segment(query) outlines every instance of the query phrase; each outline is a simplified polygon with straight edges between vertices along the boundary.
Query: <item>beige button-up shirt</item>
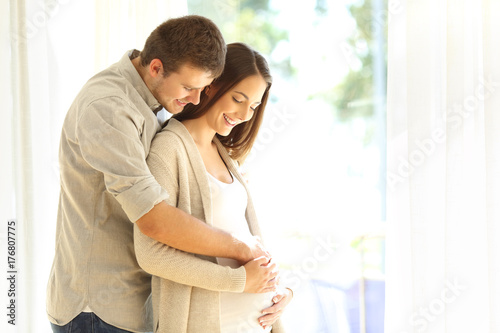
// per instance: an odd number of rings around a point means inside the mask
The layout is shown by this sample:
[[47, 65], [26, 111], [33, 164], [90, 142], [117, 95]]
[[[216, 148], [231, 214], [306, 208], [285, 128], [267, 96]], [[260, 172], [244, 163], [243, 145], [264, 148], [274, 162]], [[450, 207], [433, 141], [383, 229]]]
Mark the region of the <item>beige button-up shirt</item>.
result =
[[60, 144], [60, 197], [57, 224], [55, 256], [47, 287], [47, 312], [51, 322], [63, 326], [88, 307], [107, 323], [128, 330], [137, 332], [152, 331], [151, 325], [144, 320], [142, 310], [149, 294], [151, 277], [138, 266], [135, 256], [133, 240], [133, 223], [168, 196], [149, 171], [146, 160], [153, 137], [161, 129], [154, 112], [162, 107], [149, 90], [131, 62], [131, 58], [137, 55], [137, 51], [127, 52], [119, 62], [96, 75], [87, 82], [70, 107], [63, 126]]

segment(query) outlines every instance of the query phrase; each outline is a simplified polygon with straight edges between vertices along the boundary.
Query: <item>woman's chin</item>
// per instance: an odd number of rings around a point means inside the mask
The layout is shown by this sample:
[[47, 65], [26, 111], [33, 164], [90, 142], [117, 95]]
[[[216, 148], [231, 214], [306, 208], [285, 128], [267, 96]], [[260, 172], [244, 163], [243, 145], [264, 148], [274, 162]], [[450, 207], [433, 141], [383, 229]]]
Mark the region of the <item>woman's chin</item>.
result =
[[229, 131], [219, 132], [216, 133], [220, 136], [224, 136], [224, 137], [229, 135], [231, 132], [231, 130], [227, 130]]

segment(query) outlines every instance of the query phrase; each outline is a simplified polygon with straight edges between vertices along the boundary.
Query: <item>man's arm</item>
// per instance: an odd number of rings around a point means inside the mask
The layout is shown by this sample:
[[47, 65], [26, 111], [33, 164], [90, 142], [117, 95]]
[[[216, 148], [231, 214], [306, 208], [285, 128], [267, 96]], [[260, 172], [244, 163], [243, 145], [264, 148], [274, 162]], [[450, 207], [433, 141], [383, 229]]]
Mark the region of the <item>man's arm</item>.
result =
[[177, 208], [173, 207], [162, 201], [135, 222], [142, 233], [157, 241], [187, 252], [210, 256], [231, 258], [237, 260], [243, 264], [255, 258], [262, 256], [270, 257], [269, 253], [261, 245], [257, 238], [253, 238], [242, 240], [224, 231], [212, 227]]
[[114, 195], [117, 201], [121, 204], [130, 220], [136, 222], [143, 233], [160, 242], [187, 252], [206, 255], [233, 258], [239, 261], [243, 264], [254, 258], [262, 256], [265, 252], [255, 239], [243, 240], [238, 239], [225, 232], [212, 228], [199, 220], [161, 201], [151, 209], [147, 206], [154, 200], [165, 199], [168, 195], [152, 176], [146, 163], [146, 158], [143, 144], [137, 134], [142, 129], [137, 127], [137, 123], [129, 120], [137, 116], [124, 99], [116, 97], [111, 97], [104, 100], [100, 100], [89, 105], [80, 117], [77, 126], [76, 135], [83, 157], [87, 163], [97, 170], [102, 172], [107, 190]]

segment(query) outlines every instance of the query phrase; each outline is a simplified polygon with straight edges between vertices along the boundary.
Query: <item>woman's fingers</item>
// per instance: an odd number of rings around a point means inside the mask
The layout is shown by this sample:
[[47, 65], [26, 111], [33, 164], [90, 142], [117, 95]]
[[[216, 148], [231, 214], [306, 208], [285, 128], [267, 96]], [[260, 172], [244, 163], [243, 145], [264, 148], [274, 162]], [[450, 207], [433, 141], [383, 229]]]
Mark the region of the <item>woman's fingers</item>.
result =
[[282, 310], [279, 310], [279, 311], [262, 316], [257, 320], [259, 320], [259, 324], [264, 328], [271, 326], [279, 319], [282, 313]]
[[260, 257], [251, 261], [244, 265], [246, 272], [246, 282], [244, 292], [253, 293], [261, 293], [276, 290], [277, 282], [277, 277], [279, 272], [277, 266], [273, 261], [268, 259], [264, 257]]
[[282, 313], [286, 306], [291, 302], [292, 294], [290, 290], [281, 287], [273, 298], [273, 305], [261, 311], [264, 315], [258, 318], [259, 324], [264, 328], [271, 326], [279, 319]]

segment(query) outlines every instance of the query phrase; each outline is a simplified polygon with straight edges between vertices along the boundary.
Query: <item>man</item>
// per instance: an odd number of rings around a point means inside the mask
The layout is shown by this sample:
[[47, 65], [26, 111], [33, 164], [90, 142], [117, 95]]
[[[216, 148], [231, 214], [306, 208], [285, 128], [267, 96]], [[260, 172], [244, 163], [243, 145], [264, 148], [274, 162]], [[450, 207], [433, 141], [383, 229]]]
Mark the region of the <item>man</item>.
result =
[[[172, 113], [179, 113], [187, 103], [198, 104], [201, 91], [223, 71], [226, 48], [221, 32], [210, 20], [197, 16], [186, 16], [166, 21], [154, 30], [147, 40], [143, 51], [131, 50], [118, 62], [90, 79], [82, 89], [69, 109], [63, 127], [60, 145], [61, 188], [56, 235], [56, 252], [47, 288], [47, 312], [54, 332], [120, 332], [129, 331], [138, 332], [153, 331], [152, 324], [143, 317], [142, 311], [150, 291], [150, 276], [140, 269], [135, 258], [133, 239], [133, 222], [137, 224], [144, 234], [161, 242], [188, 252], [236, 259], [243, 263], [259, 256], [267, 254], [256, 240], [242, 241], [222, 231], [214, 229], [164, 202], [168, 195], [150, 173], [145, 161], [149, 151], [152, 138], [161, 128], [155, 114], [163, 107]], [[274, 267], [263, 267], [262, 270], [272, 271]]]

